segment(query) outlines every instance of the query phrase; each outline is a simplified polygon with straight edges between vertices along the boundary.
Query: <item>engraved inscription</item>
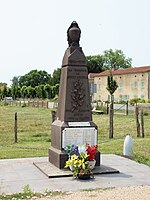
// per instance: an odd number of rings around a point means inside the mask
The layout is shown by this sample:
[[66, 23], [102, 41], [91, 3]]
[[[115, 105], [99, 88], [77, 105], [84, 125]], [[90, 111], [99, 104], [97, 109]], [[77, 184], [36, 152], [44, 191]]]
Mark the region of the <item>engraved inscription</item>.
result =
[[97, 130], [93, 127], [89, 128], [65, 128], [62, 133], [62, 148], [63, 148], [68, 144], [81, 145], [85, 145], [87, 144], [92, 145], [96, 145], [97, 143]]

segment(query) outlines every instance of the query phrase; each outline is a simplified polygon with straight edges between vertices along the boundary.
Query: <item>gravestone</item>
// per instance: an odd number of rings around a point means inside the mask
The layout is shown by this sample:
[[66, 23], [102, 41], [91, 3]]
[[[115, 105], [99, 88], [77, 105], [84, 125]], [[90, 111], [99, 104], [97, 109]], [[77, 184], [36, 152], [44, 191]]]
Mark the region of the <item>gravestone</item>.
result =
[[[67, 31], [67, 38], [69, 46], [66, 50], [63, 58], [61, 72], [60, 84], [58, 102], [58, 107], [56, 120], [52, 123], [51, 138], [51, 146], [49, 150], [49, 161], [57, 167], [61, 169], [64, 168], [66, 160], [68, 159], [68, 155], [64, 152], [64, 148], [66, 144], [71, 144], [80, 145], [84, 144], [95, 145], [97, 144], [98, 136], [97, 127], [92, 120], [92, 116], [90, 100], [90, 95], [88, 77], [88, 72], [86, 64], [86, 59], [81, 47], [79, 45], [81, 31], [77, 23], [74, 21], [70, 26]], [[96, 156], [96, 165], [100, 167], [100, 153], [101, 152], [97, 151]]]

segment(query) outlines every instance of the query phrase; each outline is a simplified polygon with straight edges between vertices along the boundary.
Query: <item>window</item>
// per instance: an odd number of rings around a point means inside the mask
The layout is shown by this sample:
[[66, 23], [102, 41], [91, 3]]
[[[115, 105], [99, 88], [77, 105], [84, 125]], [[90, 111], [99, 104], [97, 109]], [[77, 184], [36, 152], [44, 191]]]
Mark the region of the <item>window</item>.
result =
[[124, 99], [126, 102], [129, 98], [129, 95], [124, 95]]
[[144, 81], [141, 81], [141, 89], [144, 89]]
[[142, 93], [141, 98], [142, 99], [144, 99], [144, 95]]
[[121, 81], [118, 85], [120, 90], [121, 88], [122, 90], [123, 85]]
[[138, 98], [138, 95], [136, 94], [135, 93], [134, 98]]
[[137, 81], [134, 81], [134, 88], [138, 88], [138, 84]]
[[96, 93], [97, 89], [97, 85], [95, 84], [91, 84], [91, 93]]

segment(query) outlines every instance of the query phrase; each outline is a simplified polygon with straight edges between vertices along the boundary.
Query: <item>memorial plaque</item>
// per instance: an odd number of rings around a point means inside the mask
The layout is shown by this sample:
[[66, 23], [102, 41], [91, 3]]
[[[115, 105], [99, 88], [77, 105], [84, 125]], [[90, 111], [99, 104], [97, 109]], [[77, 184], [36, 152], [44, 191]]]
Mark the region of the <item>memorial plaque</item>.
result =
[[71, 146], [72, 144], [75, 145], [87, 145], [85, 144], [93, 145], [97, 145], [97, 130], [93, 127], [89, 128], [65, 128], [62, 133], [62, 147], [63, 149], [66, 145], [70, 144]]

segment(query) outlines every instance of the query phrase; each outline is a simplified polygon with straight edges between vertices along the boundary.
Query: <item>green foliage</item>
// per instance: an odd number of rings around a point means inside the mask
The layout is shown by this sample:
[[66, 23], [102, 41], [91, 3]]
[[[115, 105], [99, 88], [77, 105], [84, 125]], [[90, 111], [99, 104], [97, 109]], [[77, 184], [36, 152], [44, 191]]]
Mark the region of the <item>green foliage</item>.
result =
[[47, 93], [48, 100], [49, 99], [51, 99], [52, 95], [52, 87], [48, 84], [47, 83], [44, 87], [44, 88]]
[[47, 72], [43, 70], [44, 71], [40, 70], [41, 71], [35, 70], [31, 70], [31, 71], [23, 76], [20, 76], [19, 81], [19, 83], [20, 87], [25, 86], [29, 87], [27, 86], [35, 87], [39, 85], [44, 84], [44, 85], [50, 82], [51, 76], [51, 75], [47, 73]]
[[[58, 69], [54, 70], [53, 75], [54, 76], [52, 76], [45, 71], [39, 70], [41, 71], [36, 70], [32, 70], [28, 73], [23, 76], [17, 77], [13, 77], [12, 82], [11, 95], [8, 96], [13, 96], [14, 99], [22, 97], [23, 98], [41, 98], [46, 99], [44, 98], [49, 98], [49, 99], [54, 97], [58, 94], [59, 90], [60, 74], [61, 70], [59, 67]], [[3, 96], [5, 95], [0, 95]]]
[[99, 73], [103, 71], [104, 71], [103, 65], [104, 61], [104, 60], [102, 55], [97, 55], [93, 56], [88, 56], [86, 57], [87, 63], [88, 73]]
[[5, 84], [4, 87], [2, 91], [3, 98], [7, 96], [7, 88]]
[[107, 110], [105, 106], [101, 106], [97, 105], [96, 108], [96, 110], [99, 110], [104, 112], [105, 114]]
[[25, 102], [24, 102], [21, 107], [22, 107], [22, 108], [27, 106]]
[[129, 100], [130, 104], [134, 105], [135, 104], [139, 103], [143, 103], [147, 102], [143, 99], [139, 98], [134, 98]]
[[109, 74], [107, 78], [107, 88], [106, 88], [109, 92], [112, 96], [113, 94], [118, 87], [117, 82], [113, 79], [113, 75], [111, 74]]
[[30, 190], [29, 184], [27, 185], [25, 185], [23, 189], [23, 190], [24, 195], [28, 196], [26, 195], [31, 196], [33, 193], [31, 189]]
[[30, 199], [35, 198], [35, 199], [43, 197], [49, 196], [64, 195], [65, 193], [57, 191], [51, 191], [45, 190], [45, 191], [42, 195], [42, 193], [33, 192], [30, 188], [29, 185], [25, 185], [23, 189], [23, 192], [12, 194], [4, 195], [6, 194], [0, 194], [0, 199], [3, 200], [8, 200], [12, 199], [16, 200], [23, 199]]
[[88, 164], [88, 155], [84, 153], [81, 153], [80, 156], [75, 155], [75, 154], [69, 157], [69, 158], [66, 162], [65, 168], [67, 168], [71, 165], [73, 169], [73, 174], [76, 178], [79, 175], [87, 174], [88, 173], [92, 174], [92, 173]]
[[122, 51], [120, 50], [114, 50], [110, 49], [105, 51], [104, 50], [103, 54], [99, 55], [89, 56], [86, 57], [87, 63], [88, 72], [91, 73], [99, 73], [105, 70], [110, 70], [114, 69], [115, 70], [121, 68], [131, 68], [132, 64], [132, 59], [130, 58], [126, 58]]
[[109, 50], [104, 51], [104, 68], [106, 69], [110, 69], [110, 70], [114, 69], [115, 70], [121, 68], [131, 68], [132, 66], [132, 59], [130, 58], [126, 58], [123, 52], [124, 51], [118, 50], [114, 50], [114, 51], [111, 49]]
[[3, 82], [0, 82], [0, 88], [2, 86], [6, 86], [7, 88], [7, 83]]
[[60, 83], [60, 82], [61, 68], [56, 68], [58, 69], [55, 69], [53, 73], [50, 81], [50, 85], [53, 86]]
[[52, 86], [52, 98], [53, 98], [58, 95], [59, 91], [59, 84], [54, 85], [56, 86]]

